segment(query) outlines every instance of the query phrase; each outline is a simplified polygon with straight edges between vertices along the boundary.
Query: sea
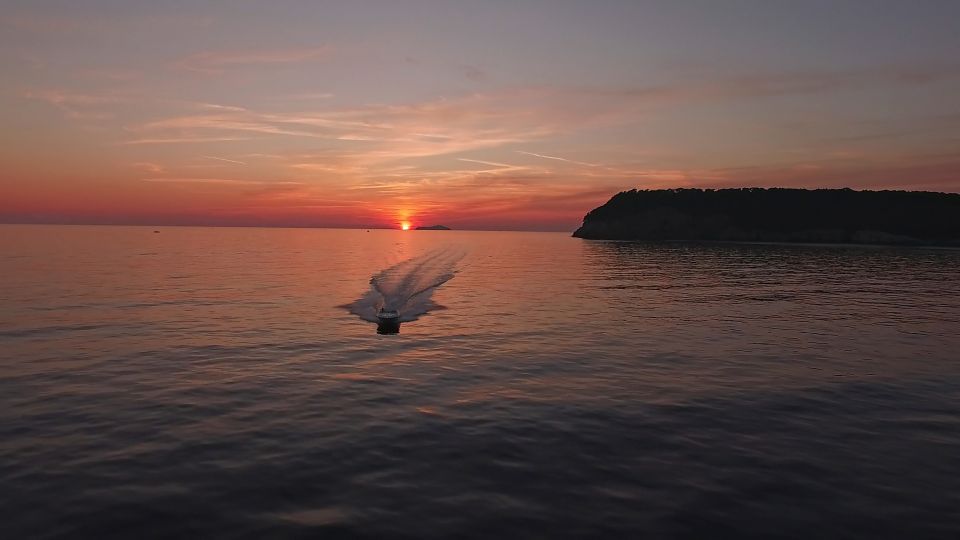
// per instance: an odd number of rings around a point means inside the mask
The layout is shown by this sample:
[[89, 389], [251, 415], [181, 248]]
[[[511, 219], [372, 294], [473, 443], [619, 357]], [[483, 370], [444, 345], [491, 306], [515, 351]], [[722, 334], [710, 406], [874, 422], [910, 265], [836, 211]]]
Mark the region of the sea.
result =
[[[565, 233], [0, 225], [0, 537], [7, 539], [146, 538], [819, 538], [960, 538], [960, 250], [821, 245], [643, 243], [580, 240]], [[375, 314], [382, 306], [401, 311], [400, 333], [378, 334]]]

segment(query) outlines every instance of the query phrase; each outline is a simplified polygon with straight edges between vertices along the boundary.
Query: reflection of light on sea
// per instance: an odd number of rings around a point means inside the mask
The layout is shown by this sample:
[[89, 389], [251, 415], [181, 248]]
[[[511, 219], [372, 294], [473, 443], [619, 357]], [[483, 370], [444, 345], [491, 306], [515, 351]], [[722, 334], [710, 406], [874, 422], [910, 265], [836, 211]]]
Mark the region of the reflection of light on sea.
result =
[[413, 321], [432, 310], [442, 308], [431, 300], [432, 293], [440, 286], [455, 276], [457, 263], [466, 255], [463, 250], [455, 248], [445, 248], [433, 250], [406, 260], [379, 272], [370, 278], [371, 289], [360, 298], [354, 302], [343, 307], [363, 319], [372, 322], [377, 322], [376, 312], [381, 308], [399, 310], [401, 322]]

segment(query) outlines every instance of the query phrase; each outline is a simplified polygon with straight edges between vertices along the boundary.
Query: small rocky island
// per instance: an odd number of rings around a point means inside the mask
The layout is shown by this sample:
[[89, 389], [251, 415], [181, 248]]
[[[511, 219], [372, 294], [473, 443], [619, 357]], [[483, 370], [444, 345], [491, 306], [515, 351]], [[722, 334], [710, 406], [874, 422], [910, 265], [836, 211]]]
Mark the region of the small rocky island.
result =
[[433, 225], [431, 226], [418, 226], [414, 229], [417, 230], [452, 230], [452, 229], [446, 226], [442, 225]]
[[574, 238], [594, 239], [672, 241], [738, 241], [960, 246], [960, 194], [928, 192], [888, 191], [857, 191], [850, 189], [832, 189], [742, 188], [738, 189], [700, 189], [632, 190], [619, 193], [603, 205], [586, 214], [582, 226], [573, 233]]

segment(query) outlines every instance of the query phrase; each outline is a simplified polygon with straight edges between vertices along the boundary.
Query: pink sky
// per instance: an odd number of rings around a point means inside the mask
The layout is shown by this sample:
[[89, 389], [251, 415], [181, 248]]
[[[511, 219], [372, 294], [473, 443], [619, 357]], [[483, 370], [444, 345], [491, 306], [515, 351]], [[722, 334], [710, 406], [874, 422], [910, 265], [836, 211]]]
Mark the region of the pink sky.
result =
[[81, 8], [70, 2], [14, 2], [0, 21], [0, 111], [5, 119], [0, 130], [0, 222], [38, 222], [382, 227], [442, 223], [456, 228], [573, 230], [587, 211], [629, 188], [779, 186], [960, 191], [960, 39], [955, 31], [956, 3], [931, 3], [927, 10], [893, 6], [864, 19], [856, 3], [770, 6], [768, 2], [741, 3], [738, 10], [713, 3], [625, 2], [523, 2], [517, 3], [397, 2], [236, 4], [216, 2], [174, 11], [146, 2], [91, 1]]

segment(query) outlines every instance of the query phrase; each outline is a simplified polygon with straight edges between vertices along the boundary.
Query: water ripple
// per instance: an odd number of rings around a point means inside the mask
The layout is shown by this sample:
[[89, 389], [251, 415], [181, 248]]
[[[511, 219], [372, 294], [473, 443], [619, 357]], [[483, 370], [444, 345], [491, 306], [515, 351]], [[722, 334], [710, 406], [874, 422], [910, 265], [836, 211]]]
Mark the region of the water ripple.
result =
[[[550, 234], [448, 232], [443, 236], [381, 231], [176, 229], [159, 236], [144, 228], [110, 228], [111, 242], [102, 241], [103, 227], [17, 227], [17, 234], [0, 236], [6, 265], [0, 286], [3, 351], [0, 361], [0, 506], [9, 538], [258, 538], [725, 537], [788, 538], [953, 538], [960, 532], [960, 336], [960, 251], [806, 246], [666, 245], [583, 241]], [[377, 336], [369, 325], [343, 308], [369, 287], [373, 275], [382, 297], [430, 288], [430, 301], [448, 308], [405, 323], [400, 336]]]

